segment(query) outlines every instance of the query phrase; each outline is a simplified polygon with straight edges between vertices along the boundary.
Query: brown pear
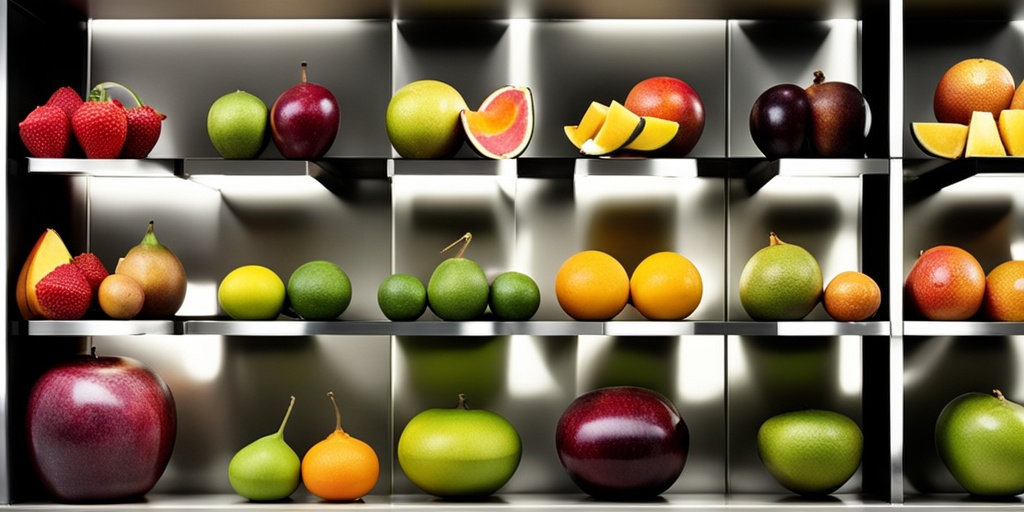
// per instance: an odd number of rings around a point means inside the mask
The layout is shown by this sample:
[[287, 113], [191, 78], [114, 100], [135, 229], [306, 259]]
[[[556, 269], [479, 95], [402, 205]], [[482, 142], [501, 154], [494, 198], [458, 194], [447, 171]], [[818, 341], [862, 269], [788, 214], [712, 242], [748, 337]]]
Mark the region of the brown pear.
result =
[[119, 262], [115, 270], [115, 274], [122, 274], [133, 278], [143, 289], [145, 298], [139, 317], [146, 318], [169, 318], [176, 313], [184, 301], [187, 284], [187, 280], [184, 268], [180, 261], [172, 251], [158, 241], [154, 231], [154, 222], [150, 221], [145, 235], [140, 243], [131, 249]]

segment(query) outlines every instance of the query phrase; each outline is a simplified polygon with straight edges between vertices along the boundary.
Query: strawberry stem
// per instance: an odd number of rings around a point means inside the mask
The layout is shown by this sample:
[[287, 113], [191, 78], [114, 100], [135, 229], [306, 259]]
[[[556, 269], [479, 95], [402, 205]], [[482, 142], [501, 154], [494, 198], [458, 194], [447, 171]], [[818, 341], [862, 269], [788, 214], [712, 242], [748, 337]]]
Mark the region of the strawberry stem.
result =
[[146, 106], [141, 99], [133, 90], [122, 84], [115, 82], [105, 82], [98, 84], [90, 91], [88, 101], [109, 101], [110, 99], [108, 89], [113, 87], [122, 89], [130, 94], [139, 107]]

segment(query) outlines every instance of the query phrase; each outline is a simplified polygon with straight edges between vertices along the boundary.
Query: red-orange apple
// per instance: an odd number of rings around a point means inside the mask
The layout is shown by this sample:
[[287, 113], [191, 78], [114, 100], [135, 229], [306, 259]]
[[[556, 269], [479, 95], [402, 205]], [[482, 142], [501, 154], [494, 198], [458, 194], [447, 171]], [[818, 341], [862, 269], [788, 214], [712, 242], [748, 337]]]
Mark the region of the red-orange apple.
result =
[[939, 245], [924, 251], [913, 265], [906, 279], [904, 288], [908, 311], [920, 313], [927, 320], [952, 321], [967, 320], [978, 311], [982, 303], [986, 285], [986, 276], [979, 262], [967, 251], [958, 247], [946, 245]]
[[648, 116], [675, 121], [680, 125], [675, 139], [658, 152], [666, 156], [683, 157], [690, 153], [701, 137], [705, 123], [704, 105], [698, 93], [689, 85], [681, 79], [665, 76], [647, 78], [636, 84], [628, 94], [624, 103], [625, 107], [639, 116]]

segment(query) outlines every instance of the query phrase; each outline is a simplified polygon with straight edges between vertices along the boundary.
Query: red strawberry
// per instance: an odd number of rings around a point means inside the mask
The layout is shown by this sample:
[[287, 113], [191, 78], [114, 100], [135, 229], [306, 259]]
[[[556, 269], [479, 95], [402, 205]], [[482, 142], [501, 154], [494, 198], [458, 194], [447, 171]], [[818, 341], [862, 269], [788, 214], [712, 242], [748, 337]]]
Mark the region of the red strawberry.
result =
[[95, 254], [91, 253], [83, 253], [74, 257], [72, 263], [76, 266], [86, 279], [90, 286], [93, 293], [97, 293], [100, 283], [110, 274], [100, 260]]
[[52, 94], [46, 104], [48, 106], [59, 106], [66, 114], [69, 120], [72, 118], [74, 113], [83, 103], [83, 99], [75, 90], [67, 86], [60, 88]]
[[74, 264], [66, 263], [58, 266], [36, 284], [36, 292], [44, 317], [51, 320], [76, 320], [84, 317], [92, 302], [93, 293], [88, 282], [82, 273]]
[[151, 151], [159, 139], [163, 120], [167, 117], [147, 105], [130, 108], [126, 112], [128, 123], [127, 139], [121, 153], [121, 158], [138, 159], [145, 158]]
[[120, 154], [127, 135], [127, 117], [123, 108], [120, 108], [110, 101], [89, 101], [84, 103], [75, 113], [72, 119], [72, 129], [87, 158], [117, 158]]
[[40, 158], [62, 158], [68, 153], [69, 143], [71, 136], [71, 126], [68, 118], [60, 107], [54, 106], [41, 106], [33, 110], [19, 125], [19, 134], [24, 144], [32, 156]]

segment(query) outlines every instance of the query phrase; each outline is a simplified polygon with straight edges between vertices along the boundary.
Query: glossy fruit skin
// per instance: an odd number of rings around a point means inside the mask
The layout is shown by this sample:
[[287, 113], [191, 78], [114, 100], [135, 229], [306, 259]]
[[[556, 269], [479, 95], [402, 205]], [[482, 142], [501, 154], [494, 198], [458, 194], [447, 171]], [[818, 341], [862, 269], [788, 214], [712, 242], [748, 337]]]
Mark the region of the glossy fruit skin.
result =
[[985, 293], [982, 306], [986, 317], [995, 321], [1024, 322], [1024, 260], [1012, 260], [1001, 263], [991, 270], [986, 278]]
[[522, 451], [521, 440], [515, 427], [499, 414], [482, 409], [464, 408], [463, 397], [460, 397], [460, 405], [452, 409], [432, 408], [421, 412], [411, 419], [402, 431], [397, 447], [397, 457], [402, 470], [413, 484], [429, 494], [444, 498], [464, 498], [488, 496], [496, 492], [510, 480], [518, 467]]
[[778, 84], [766, 90], [755, 100], [750, 113], [749, 126], [752, 139], [759, 150], [769, 159], [787, 158], [800, 156], [806, 145], [811, 112], [809, 100], [805, 89], [794, 84]]
[[705, 110], [701, 97], [691, 86], [681, 79], [665, 76], [657, 76], [640, 81], [628, 93], [624, 105], [628, 110], [639, 116], [651, 116], [678, 122], [679, 129], [674, 139], [656, 153], [666, 156], [683, 157], [690, 153], [699, 141], [705, 125]]
[[808, 251], [797, 245], [777, 242], [778, 239], [773, 232], [770, 236], [770, 245], [759, 250], [747, 261], [741, 273], [739, 281], [739, 295], [741, 304], [745, 310], [754, 320], [781, 321], [800, 320], [809, 314], [818, 303], [822, 294], [823, 280], [820, 267], [815, 259]]
[[674, 404], [661, 394], [645, 388], [630, 386], [617, 386], [597, 389], [583, 394], [571, 402], [560, 418], [556, 430], [555, 444], [560, 462], [575, 484], [584, 492], [596, 498], [614, 500], [651, 499], [666, 491], [679, 477], [686, 463], [689, 447], [689, 429]]
[[171, 391], [159, 375], [139, 361], [127, 357], [105, 356], [80, 356], [52, 367], [37, 381], [30, 394], [27, 413], [28, 450], [36, 471], [46, 488], [60, 501], [75, 502], [123, 501], [143, 496], [153, 488], [168, 464], [176, 437], [176, 409]]
[[834, 81], [824, 81], [824, 75], [816, 71], [815, 82], [806, 90], [811, 110], [809, 139], [814, 150], [820, 156], [828, 158], [856, 158], [864, 156], [867, 130], [870, 126], [870, 116], [866, 100], [858, 88], [850, 83]]
[[914, 264], [905, 280], [904, 289], [906, 305], [910, 312], [916, 312], [930, 320], [953, 321], [965, 320], [972, 317], [980, 308], [984, 297], [986, 276], [980, 264], [970, 253], [959, 247], [944, 245], [939, 245], [924, 251]]
[[275, 101], [270, 111], [270, 123], [272, 138], [281, 155], [288, 159], [313, 160], [323, 157], [333, 144], [340, 125], [340, 110], [337, 100], [331, 91], [322, 85], [305, 81], [305, 63], [303, 63], [302, 81], [283, 92]]
[[271, 320], [278, 316], [284, 304], [286, 295], [286, 286], [274, 271], [260, 265], [244, 265], [231, 271], [222, 279], [218, 289], [218, 303], [228, 316], [236, 320]]
[[937, 419], [935, 436], [937, 449], [940, 458], [960, 485], [971, 494], [988, 497], [1008, 497], [1024, 493], [1024, 423], [1024, 407], [1006, 399], [998, 391], [989, 394], [970, 392], [956, 397], [945, 406]]
[[71, 120], [72, 129], [76, 139], [83, 150], [87, 158], [94, 159], [113, 159], [119, 157], [127, 137], [128, 123], [127, 116], [124, 108], [110, 101], [88, 101], [76, 110]]
[[797, 494], [814, 496], [830, 494], [841, 487], [855, 472], [860, 464], [863, 447], [863, 436], [858, 426], [849, 418], [833, 411], [805, 410], [785, 413], [774, 416], [763, 423], [758, 432], [757, 443], [759, 456], [770, 474], [784, 487]]

